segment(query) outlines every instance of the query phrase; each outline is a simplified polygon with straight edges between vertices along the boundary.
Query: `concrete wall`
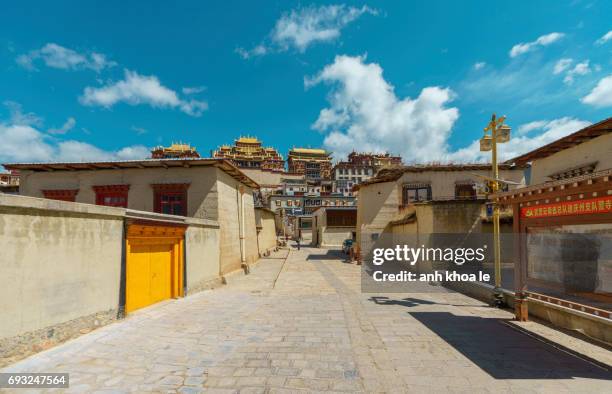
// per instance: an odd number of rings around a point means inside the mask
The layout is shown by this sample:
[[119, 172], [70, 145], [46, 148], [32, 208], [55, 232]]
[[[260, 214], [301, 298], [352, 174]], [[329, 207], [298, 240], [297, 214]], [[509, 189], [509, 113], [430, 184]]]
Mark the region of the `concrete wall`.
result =
[[340, 227], [326, 227], [322, 232], [322, 237], [321, 241], [320, 246], [325, 247], [341, 247], [345, 239], [352, 239], [352, 233], [354, 230], [354, 228]]
[[121, 259], [123, 239], [123, 209], [27, 198], [0, 194], [0, 242], [2, 275], [0, 275], [0, 302], [3, 322], [0, 326], [0, 337], [7, 337], [99, 312], [117, 310], [119, 303], [119, 290]]
[[552, 180], [547, 176], [560, 172], [592, 163], [597, 161], [596, 171], [612, 168], [612, 134], [605, 134], [581, 144], [564, 150], [545, 158], [536, 160], [532, 163], [530, 184], [538, 184]]
[[261, 185], [269, 186], [272, 185], [279, 185], [282, 183], [282, 179], [303, 179], [304, 175], [286, 173], [280, 172], [276, 172], [266, 171], [259, 169], [253, 169], [241, 168], [241, 171], [256, 182]]
[[118, 316], [120, 307], [121, 271], [124, 243], [124, 226], [126, 221], [139, 220], [187, 225], [185, 238], [187, 293], [192, 293], [219, 282], [219, 224], [214, 221], [196, 218], [186, 218], [125, 209], [20, 196], [0, 194], [0, 322], [0, 365], [6, 364], [115, 320]]
[[[257, 260], [258, 256], [254, 211], [253, 190], [221, 170], [213, 166], [208, 167], [131, 169], [96, 170], [86, 171], [64, 171], [42, 172], [22, 171], [20, 194], [43, 198], [42, 189], [79, 189], [75, 202], [95, 204], [95, 193], [92, 186], [101, 185], [128, 184], [130, 188], [128, 194], [128, 209], [154, 212], [154, 194], [151, 184], [175, 183], [190, 183], [187, 193], [188, 216], [213, 220], [220, 222], [220, 232], [219, 241], [221, 266], [218, 273], [224, 274], [241, 268], [243, 257], [245, 263], [250, 264]], [[245, 249], [241, 258], [241, 248]]]
[[313, 247], [341, 247], [344, 241], [344, 240], [353, 238], [354, 227], [329, 227], [327, 224], [327, 213], [325, 209], [318, 209], [313, 213], [312, 231], [308, 233], [311, 235]]
[[[121, 261], [122, 257], [124, 209], [71, 203], [9, 195], [0, 195], [0, 321], [0, 359], [30, 352], [37, 346], [56, 339], [62, 340], [81, 330], [104, 324], [115, 319], [119, 305]], [[28, 333], [25, 337], [7, 340]]]
[[274, 212], [266, 208], [256, 208], [255, 212], [257, 231], [259, 254], [261, 256], [265, 255], [269, 252], [277, 247], [275, 216]]
[[219, 231], [219, 226], [217, 222], [206, 220], [189, 218], [185, 221], [189, 226], [186, 231], [185, 236], [186, 278], [187, 294], [191, 294], [218, 284], [220, 268]]
[[415, 204], [417, 219], [418, 233], [466, 233], [473, 228], [473, 232], [478, 233], [482, 231], [481, 213], [483, 202], [475, 200], [466, 200], [462, 201], [447, 201]]
[[383, 232], [388, 231], [388, 223], [395, 218], [398, 212], [401, 201], [401, 189], [395, 181], [371, 184], [360, 188], [357, 201], [358, 207], [357, 213], [356, 242], [362, 256], [372, 248], [375, 242]]
[[218, 174], [228, 175], [214, 166], [208, 167], [132, 169], [95, 170], [89, 171], [63, 171], [43, 172], [21, 171], [20, 195], [36, 197], [43, 197], [42, 189], [80, 189], [76, 197], [76, 202], [95, 204], [95, 193], [91, 186], [104, 185], [129, 184], [128, 203], [128, 209], [154, 212], [154, 195], [151, 184], [172, 183], [189, 183], [188, 193], [188, 209], [187, 216], [217, 220], [216, 190]]
[[258, 260], [257, 237], [255, 219], [255, 213], [252, 189], [245, 186], [227, 174], [220, 171], [217, 185], [218, 201], [218, 220], [220, 224], [220, 275], [241, 269], [243, 263], [250, 264]]
[[[429, 183], [431, 186], [433, 199], [455, 198], [455, 185], [459, 183], [468, 181], [478, 183], [483, 183], [485, 179], [476, 175], [486, 176], [491, 177], [491, 171], [487, 170], [473, 170], [469, 171], [433, 171], [411, 172], [405, 172], [400, 179], [395, 182], [399, 185], [410, 183]], [[500, 178], [511, 181], [524, 183], [524, 174], [521, 168], [516, 170], [499, 170]]]
[[[359, 188], [357, 223], [357, 236], [356, 243], [362, 255], [366, 254], [372, 248], [375, 241], [384, 233], [400, 233], [404, 231], [411, 233], [416, 233], [416, 225], [406, 224], [394, 229], [389, 223], [401, 217], [402, 191], [403, 185], [409, 183], [426, 183], [431, 185], [433, 200], [455, 198], [455, 184], [467, 181], [482, 183], [483, 179], [476, 175], [490, 176], [490, 171], [474, 170], [476, 171], [435, 171], [407, 172], [395, 181], [384, 182], [365, 185]], [[436, 205], [436, 208], [419, 209], [418, 233], [445, 232], [451, 233], [468, 231], [475, 219], [476, 211], [480, 209], [481, 202], [466, 201], [465, 209], [446, 204]], [[524, 174], [522, 169], [515, 170], [500, 170], [500, 177], [504, 179], [519, 182], [524, 182]]]

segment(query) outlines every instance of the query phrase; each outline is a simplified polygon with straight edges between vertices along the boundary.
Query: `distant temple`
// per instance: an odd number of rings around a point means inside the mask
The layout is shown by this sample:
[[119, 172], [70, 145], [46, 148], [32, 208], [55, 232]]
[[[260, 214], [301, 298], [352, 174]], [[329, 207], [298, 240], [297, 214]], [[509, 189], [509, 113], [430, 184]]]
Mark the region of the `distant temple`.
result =
[[338, 162], [334, 167], [332, 171], [332, 176], [336, 183], [336, 190], [343, 193], [351, 193], [352, 187], [363, 182], [368, 180], [376, 175], [382, 168], [390, 168], [402, 165], [402, 160], [400, 156], [392, 156], [388, 153], [360, 153], [353, 151], [348, 156], [348, 160]]
[[378, 170], [386, 167], [390, 167], [397, 166], [402, 164], [402, 158], [399, 156], [393, 156], [388, 153], [361, 153], [353, 152], [348, 155], [348, 163], [360, 163], [364, 165], [370, 165], [374, 167]]
[[227, 145], [222, 146], [212, 153], [212, 157], [229, 159], [240, 168], [245, 168], [280, 171], [284, 171], [285, 161], [275, 148], [269, 147], [263, 147], [261, 141], [254, 137], [241, 137], [236, 139], [233, 146]]
[[154, 148], [151, 152], [151, 158], [156, 159], [162, 159], [185, 158], [199, 158], [200, 156], [195, 147], [190, 146], [189, 144], [179, 143], [172, 143], [170, 147], [166, 147], [160, 146]]
[[329, 179], [331, 174], [332, 165], [331, 160], [331, 153], [330, 153], [323, 149], [299, 148], [294, 148], [289, 151], [288, 160], [288, 168], [291, 173], [303, 174], [308, 179], [318, 180], [319, 179]]

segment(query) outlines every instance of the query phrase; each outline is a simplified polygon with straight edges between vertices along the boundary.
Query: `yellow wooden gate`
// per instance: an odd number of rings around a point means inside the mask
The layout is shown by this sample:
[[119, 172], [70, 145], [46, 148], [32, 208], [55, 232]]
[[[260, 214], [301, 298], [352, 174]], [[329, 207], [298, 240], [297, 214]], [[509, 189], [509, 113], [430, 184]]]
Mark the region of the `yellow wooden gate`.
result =
[[126, 245], [126, 305], [125, 309], [127, 313], [167, 299], [183, 296], [183, 264], [184, 244], [183, 239], [184, 227], [159, 226], [138, 224], [128, 225]]

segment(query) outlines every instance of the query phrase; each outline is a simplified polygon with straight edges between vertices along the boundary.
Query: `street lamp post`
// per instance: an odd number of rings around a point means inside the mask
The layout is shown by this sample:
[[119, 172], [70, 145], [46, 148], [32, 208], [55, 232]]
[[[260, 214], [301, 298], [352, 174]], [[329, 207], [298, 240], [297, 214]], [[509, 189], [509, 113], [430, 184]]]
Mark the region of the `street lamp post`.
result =
[[[497, 193], [500, 188], [498, 163], [497, 160], [497, 144], [508, 142], [510, 138], [510, 127], [504, 123], [506, 116], [498, 118], [493, 114], [490, 122], [484, 130], [484, 135], [480, 142], [480, 151], [492, 151], [492, 165], [493, 179], [490, 183], [492, 193]], [[499, 204], [493, 202], [493, 221], [494, 243], [494, 258], [495, 280], [495, 287], [494, 292], [496, 305], [500, 306], [504, 303], [502, 290], [501, 273], [500, 227], [499, 221], [500, 213], [500, 209]]]

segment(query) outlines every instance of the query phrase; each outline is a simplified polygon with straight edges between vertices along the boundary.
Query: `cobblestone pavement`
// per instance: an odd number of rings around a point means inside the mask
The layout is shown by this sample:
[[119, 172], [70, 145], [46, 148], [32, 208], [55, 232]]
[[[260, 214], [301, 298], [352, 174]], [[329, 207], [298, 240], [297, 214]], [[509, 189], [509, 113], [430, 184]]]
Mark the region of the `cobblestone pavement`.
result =
[[5, 371], [70, 372], [70, 392], [83, 392], [278, 393], [324, 391], [353, 392], [521, 392], [576, 392], [595, 393], [612, 392], [611, 376], [605, 370], [534, 339], [505, 325], [502, 320], [512, 317], [509, 313], [487, 307], [480, 302], [456, 293], [400, 294], [373, 295], [360, 293], [360, 267], [342, 262], [337, 252], [310, 248], [291, 251], [286, 259], [280, 254], [261, 261], [248, 276], [234, 276], [227, 286], [151, 307], [133, 314], [123, 321], [110, 325], [9, 367]]

